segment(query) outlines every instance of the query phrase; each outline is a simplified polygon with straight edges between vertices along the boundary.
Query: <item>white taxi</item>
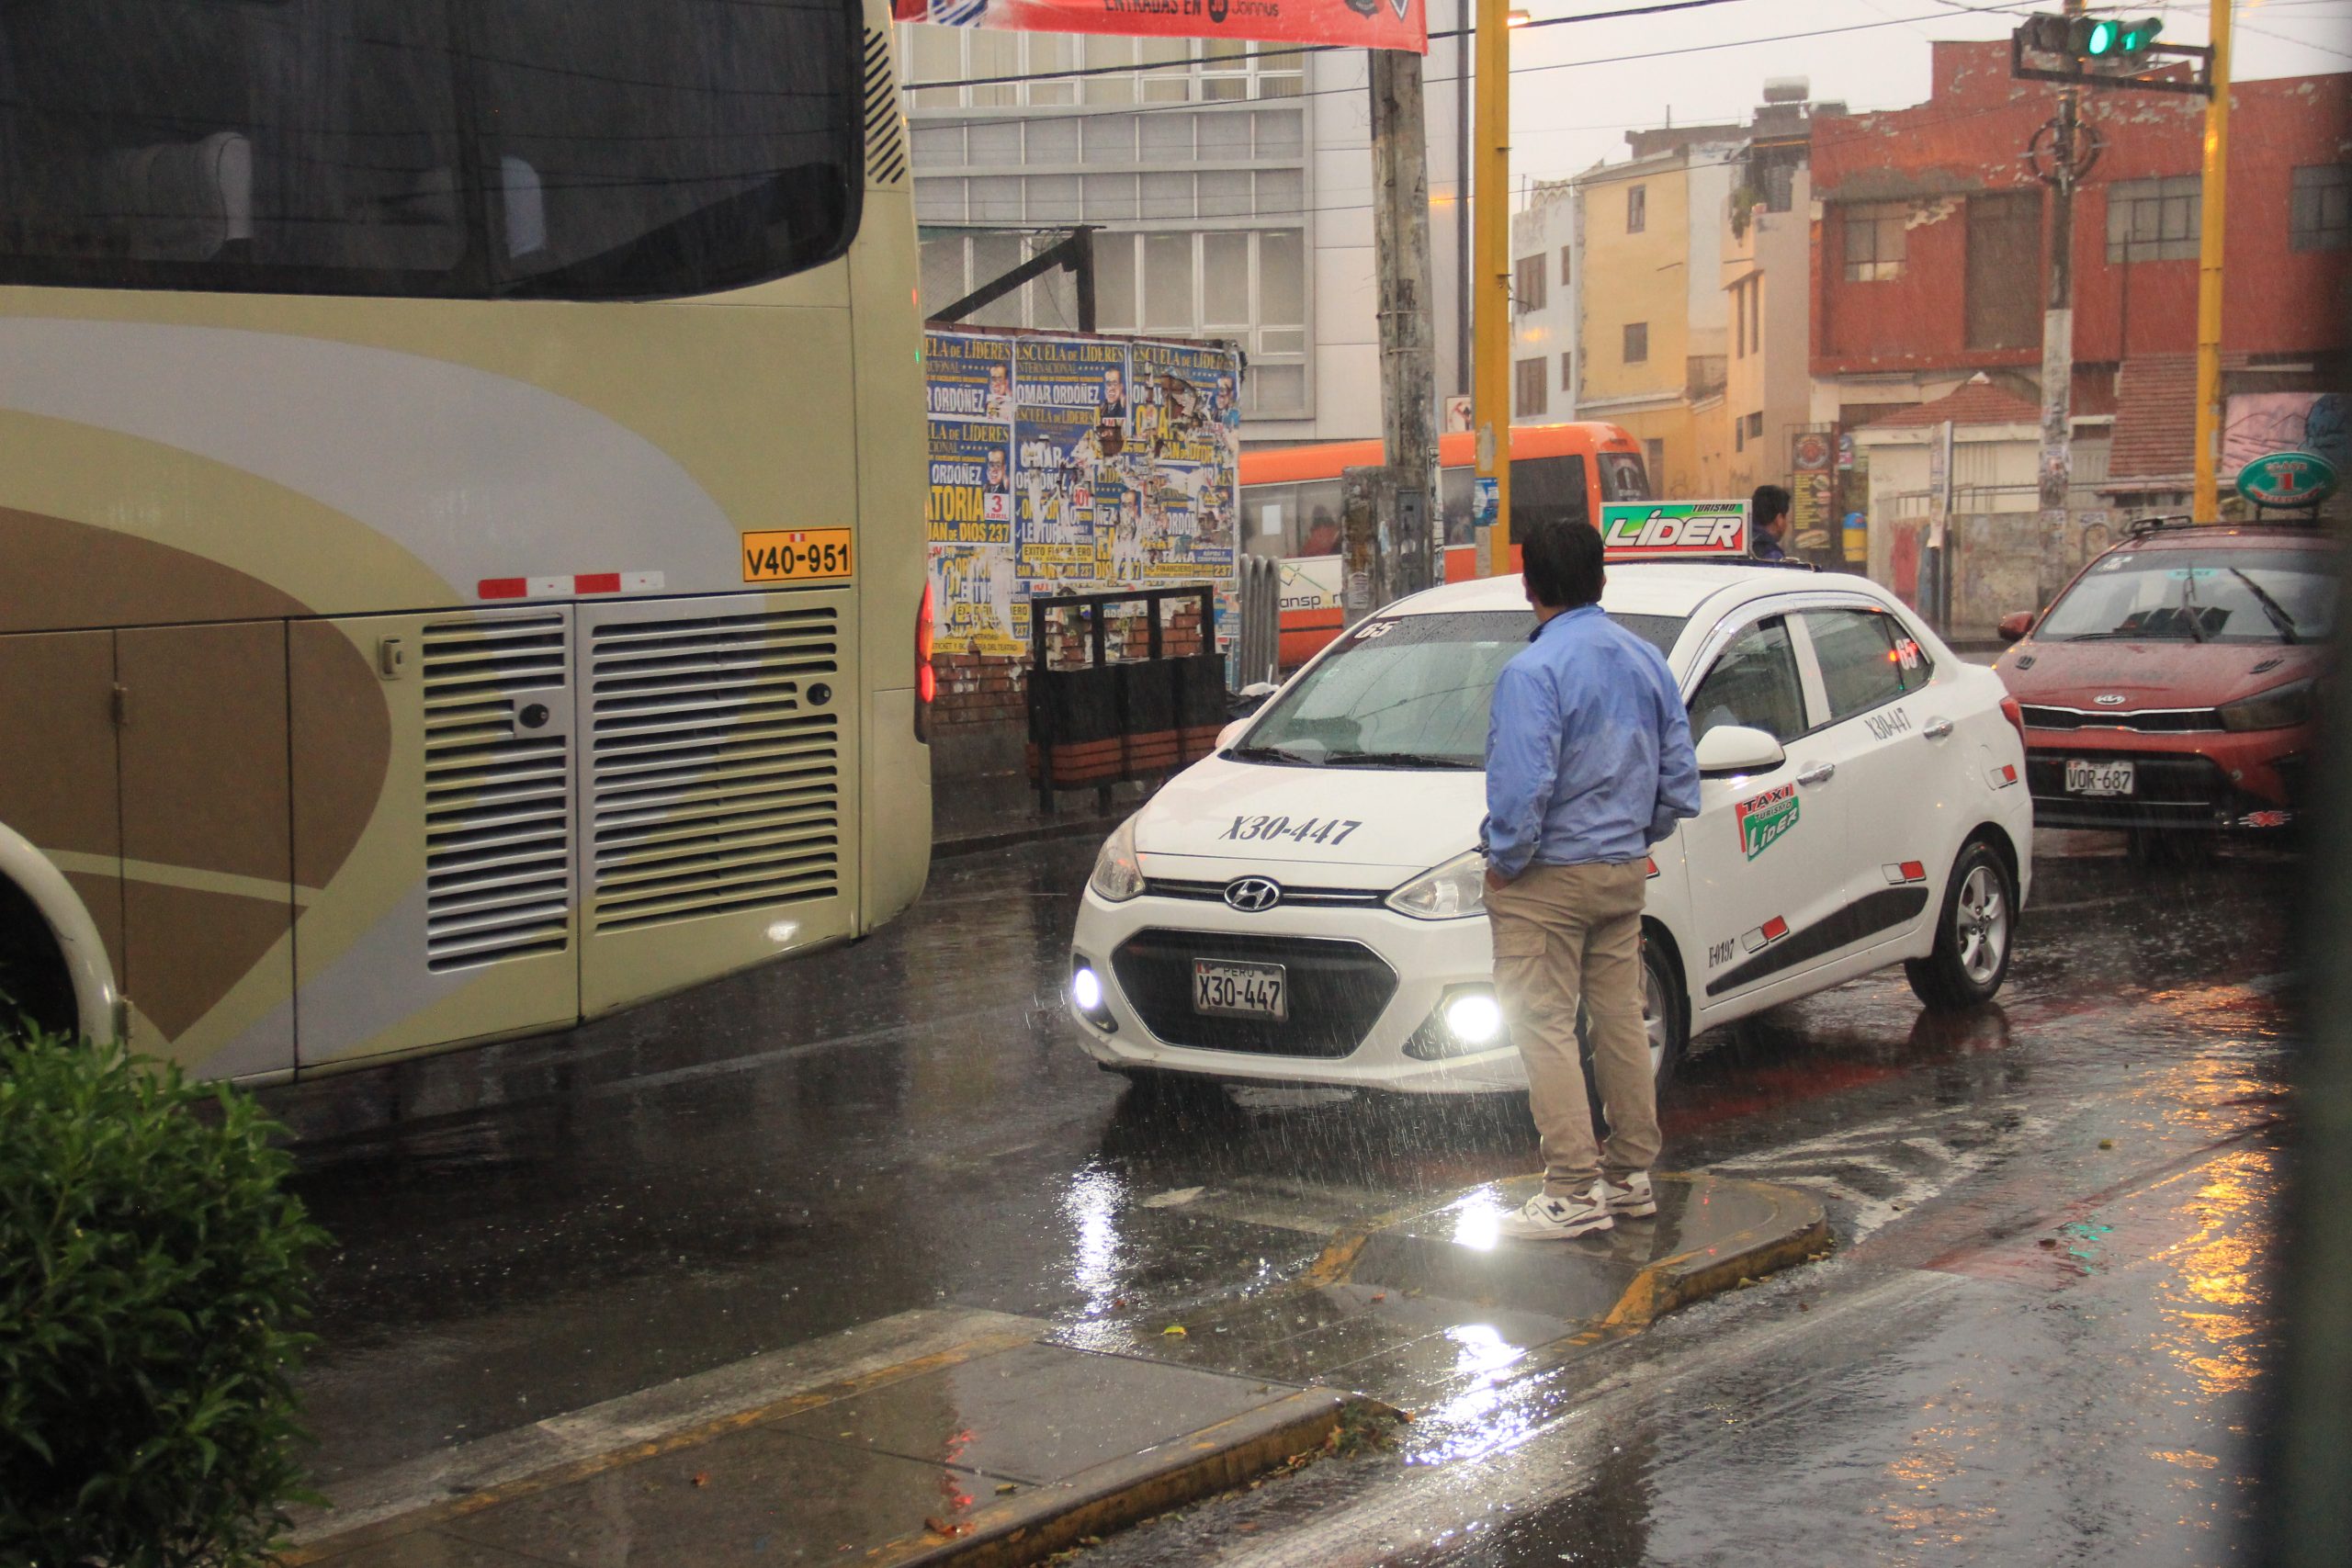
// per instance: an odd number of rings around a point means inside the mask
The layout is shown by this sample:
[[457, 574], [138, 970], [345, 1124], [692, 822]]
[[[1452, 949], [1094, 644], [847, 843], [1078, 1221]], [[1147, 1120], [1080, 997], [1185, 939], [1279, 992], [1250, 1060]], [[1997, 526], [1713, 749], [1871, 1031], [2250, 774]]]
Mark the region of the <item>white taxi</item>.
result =
[[[1086, 1050], [1104, 1067], [1132, 1073], [1456, 1093], [1523, 1089], [1526, 1077], [1494, 998], [1477, 837], [1484, 815], [1483, 761], [1491, 684], [1535, 626], [1517, 577], [1451, 584], [1396, 603], [1350, 629], [1114, 832], [1099, 852], [1075, 926], [1069, 1000]], [[1864, 580], [1781, 565], [1611, 561], [1603, 609], [1664, 652], [1687, 700], [1702, 776], [1700, 813], [1653, 850], [1645, 927], [1645, 1009], [1657, 1075], [1668, 1078], [1691, 1034], [1900, 961], [1928, 1008], [1973, 1007], [1999, 989], [2030, 880], [2032, 816], [2020, 714], [1994, 671], [1962, 662], [1894, 596]]]

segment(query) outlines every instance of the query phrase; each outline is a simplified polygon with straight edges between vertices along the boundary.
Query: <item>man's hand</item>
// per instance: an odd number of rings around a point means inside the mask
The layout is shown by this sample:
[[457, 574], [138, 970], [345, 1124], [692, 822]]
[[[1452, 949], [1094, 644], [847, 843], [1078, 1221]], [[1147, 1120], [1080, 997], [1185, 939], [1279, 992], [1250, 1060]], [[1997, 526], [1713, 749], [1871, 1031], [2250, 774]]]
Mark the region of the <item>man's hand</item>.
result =
[[1514, 879], [1502, 874], [1490, 864], [1485, 874], [1484, 880], [1486, 887], [1491, 891], [1499, 891], [1509, 887]]

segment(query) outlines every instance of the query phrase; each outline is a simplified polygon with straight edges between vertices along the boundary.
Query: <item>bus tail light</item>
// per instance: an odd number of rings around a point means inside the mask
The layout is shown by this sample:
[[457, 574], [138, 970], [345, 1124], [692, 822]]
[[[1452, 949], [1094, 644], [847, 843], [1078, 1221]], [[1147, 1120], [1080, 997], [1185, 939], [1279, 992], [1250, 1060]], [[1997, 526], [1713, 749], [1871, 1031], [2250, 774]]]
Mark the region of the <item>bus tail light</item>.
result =
[[934, 606], [932, 584], [927, 578], [922, 595], [915, 625], [915, 648], [917, 704], [914, 720], [915, 736], [918, 741], [927, 743], [930, 709], [936, 694], [936, 675], [933, 663], [934, 637]]

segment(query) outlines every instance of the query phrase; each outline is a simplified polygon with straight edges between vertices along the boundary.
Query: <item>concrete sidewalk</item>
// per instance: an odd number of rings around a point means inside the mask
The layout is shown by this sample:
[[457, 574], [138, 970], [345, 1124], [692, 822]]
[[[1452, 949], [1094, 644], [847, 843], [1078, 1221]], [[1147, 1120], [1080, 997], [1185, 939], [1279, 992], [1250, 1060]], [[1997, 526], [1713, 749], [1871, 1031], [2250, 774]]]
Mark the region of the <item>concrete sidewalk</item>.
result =
[[1117, 1311], [1069, 1325], [954, 1308], [911, 1313], [487, 1438], [340, 1488], [335, 1511], [306, 1519], [283, 1562], [347, 1568], [521, 1568], [548, 1562], [705, 1568], [783, 1562], [1022, 1564], [1255, 1477], [1395, 1419], [1376, 1393], [1419, 1409], [1413, 1437], [1442, 1439], [1447, 1411], [1479, 1391], [1637, 1333], [1664, 1311], [1819, 1254], [1829, 1243], [1820, 1204], [1792, 1189], [1699, 1176], [1659, 1179], [1660, 1214], [1570, 1243], [1498, 1243], [1493, 1224], [1535, 1181], [1490, 1184], [1334, 1239], [1306, 1272], [1181, 1322]]

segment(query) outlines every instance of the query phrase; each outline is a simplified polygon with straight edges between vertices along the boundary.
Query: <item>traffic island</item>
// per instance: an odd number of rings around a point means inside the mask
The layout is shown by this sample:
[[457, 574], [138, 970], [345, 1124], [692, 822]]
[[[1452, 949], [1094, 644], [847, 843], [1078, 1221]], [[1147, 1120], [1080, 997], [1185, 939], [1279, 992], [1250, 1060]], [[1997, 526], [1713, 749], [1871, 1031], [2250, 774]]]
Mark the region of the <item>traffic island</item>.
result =
[[517, 1430], [346, 1489], [340, 1509], [308, 1519], [280, 1563], [343, 1568], [528, 1568], [548, 1563], [763, 1564], [798, 1562], [978, 1565], [1024, 1563], [1318, 1453], [1365, 1419], [1369, 1404], [1340, 1393], [1042, 1344], [1050, 1324], [991, 1313], [906, 1314], [809, 1348], [723, 1370]]
[[975, 1310], [916, 1312], [537, 1424], [336, 1489], [338, 1510], [308, 1518], [282, 1563], [335, 1568], [521, 1568], [553, 1563], [726, 1565], [828, 1562], [1012, 1568], [1356, 1442], [1379, 1446], [1398, 1405], [1415, 1410], [1407, 1452], [1460, 1452], [1463, 1432], [1494, 1417], [1500, 1385], [1635, 1334], [1663, 1313], [1824, 1252], [1830, 1237], [1819, 1202], [1790, 1188], [1703, 1176], [1660, 1177], [1658, 1215], [1572, 1242], [1501, 1241], [1496, 1223], [1535, 1190], [1535, 1179], [1486, 1185], [1333, 1239], [1310, 1269], [1277, 1285], [1189, 1315], [1128, 1312], [1065, 1325]]
[[1619, 1223], [1609, 1232], [1566, 1241], [1519, 1242], [1501, 1239], [1498, 1221], [1541, 1188], [1535, 1176], [1483, 1185], [1428, 1207], [1389, 1216], [1333, 1242], [1312, 1269], [1288, 1285], [1171, 1321], [1142, 1314], [1069, 1326], [1056, 1337], [1068, 1344], [1240, 1375], [1346, 1387], [1419, 1415], [1409, 1450], [1452, 1441], [1440, 1428], [1457, 1417], [1475, 1418], [1498, 1385], [1570, 1360], [1639, 1332], [1663, 1314], [1826, 1253], [1833, 1240], [1821, 1203], [1810, 1193], [1775, 1184], [1695, 1174], [1657, 1177], [1657, 1214]]

